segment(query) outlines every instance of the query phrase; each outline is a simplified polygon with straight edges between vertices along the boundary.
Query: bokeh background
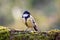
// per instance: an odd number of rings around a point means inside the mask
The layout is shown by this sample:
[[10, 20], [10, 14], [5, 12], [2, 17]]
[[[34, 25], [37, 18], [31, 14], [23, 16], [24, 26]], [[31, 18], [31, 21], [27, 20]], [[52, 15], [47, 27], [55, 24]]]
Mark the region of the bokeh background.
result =
[[46, 31], [54, 29], [60, 29], [60, 0], [0, 0], [0, 26], [3, 26], [7, 27], [11, 29], [21, 30], [25, 30], [26, 28], [26, 27], [23, 22], [21, 17], [23, 12], [26, 10], [29, 11], [34, 18], [41, 32], [42, 31]]

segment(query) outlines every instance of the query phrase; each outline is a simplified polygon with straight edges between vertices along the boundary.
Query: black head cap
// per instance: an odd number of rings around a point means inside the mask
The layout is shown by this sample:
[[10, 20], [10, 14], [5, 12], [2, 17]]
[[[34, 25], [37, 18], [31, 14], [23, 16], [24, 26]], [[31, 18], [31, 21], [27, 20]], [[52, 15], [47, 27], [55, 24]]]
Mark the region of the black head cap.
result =
[[30, 16], [30, 12], [26, 11], [22, 14], [29, 14]]

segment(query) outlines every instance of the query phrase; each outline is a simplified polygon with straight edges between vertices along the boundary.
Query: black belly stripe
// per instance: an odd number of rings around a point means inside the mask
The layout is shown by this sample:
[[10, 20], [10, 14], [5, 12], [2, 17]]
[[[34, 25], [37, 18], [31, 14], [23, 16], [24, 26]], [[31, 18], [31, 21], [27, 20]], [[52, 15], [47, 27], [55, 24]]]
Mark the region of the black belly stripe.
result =
[[27, 22], [25, 22], [25, 25], [28, 26]]
[[28, 26], [26, 17], [25, 20], [25, 25]]

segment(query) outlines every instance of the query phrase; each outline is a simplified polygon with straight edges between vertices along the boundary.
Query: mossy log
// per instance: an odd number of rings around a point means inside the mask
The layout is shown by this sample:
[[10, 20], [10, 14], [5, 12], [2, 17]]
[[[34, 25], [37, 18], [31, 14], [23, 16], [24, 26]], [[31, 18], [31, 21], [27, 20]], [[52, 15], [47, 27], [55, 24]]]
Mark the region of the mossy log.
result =
[[9, 28], [4, 27], [0, 27], [0, 40], [60, 40], [60, 30], [53, 30], [46, 32], [41, 32], [37, 33], [35, 32], [33, 33], [24, 31], [12, 30], [7, 29]]

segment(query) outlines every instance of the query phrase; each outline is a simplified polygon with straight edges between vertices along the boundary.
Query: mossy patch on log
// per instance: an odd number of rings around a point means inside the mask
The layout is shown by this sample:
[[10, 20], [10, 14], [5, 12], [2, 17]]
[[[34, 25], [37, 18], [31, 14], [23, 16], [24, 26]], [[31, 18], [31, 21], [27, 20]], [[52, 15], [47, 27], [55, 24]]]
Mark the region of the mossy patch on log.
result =
[[60, 40], [60, 30], [53, 30], [46, 32], [33, 33], [29, 32], [22, 31], [14, 30], [9, 30], [8, 28], [4, 27], [0, 27], [0, 40]]

